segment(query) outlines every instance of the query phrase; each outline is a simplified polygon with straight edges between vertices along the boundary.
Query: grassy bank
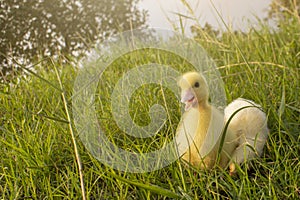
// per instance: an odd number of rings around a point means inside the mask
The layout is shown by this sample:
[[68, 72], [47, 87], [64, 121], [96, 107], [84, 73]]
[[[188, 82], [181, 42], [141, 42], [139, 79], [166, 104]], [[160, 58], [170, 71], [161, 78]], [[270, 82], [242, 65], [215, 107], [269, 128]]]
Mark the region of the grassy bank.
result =
[[[267, 27], [263, 26], [258, 30], [253, 29], [248, 33], [227, 33], [220, 37], [215, 37], [202, 31], [198, 32], [196, 39], [216, 62], [224, 81], [228, 101], [241, 97], [250, 99], [262, 105], [263, 109], [267, 112], [269, 120], [270, 136], [265, 147], [263, 156], [244, 165], [239, 168], [236, 176], [231, 177], [227, 170], [201, 171], [186, 167], [182, 162], [178, 161], [165, 168], [152, 172], [139, 174], [120, 172], [102, 164], [93, 157], [82, 144], [75, 129], [76, 140], [83, 170], [85, 191], [88, 199], [171, 199], [175, 198], [188, 199], [295, 199], [300, 197], [300, 137], [299, 133], [300, 123], [299, 79], [300, 57], [300, 23], [298, 18], [284, 24], [280, 24], [280, 30], [272, 31]], [[21, 78], [18, 85], [3, 85], [3, 90], [0, 94], [0, 199], [81, 199], [82, 188], [80, 184], [79, 173], [67, 115], [71, 110], [72, 86], [78, 70], [71, 67], [63, 67], [55, 63], [47, 65], [48, 70], [38, 69], [37, 75], [29, 74], [27, 78]], [[167, 96], [169, 103], [175, 105], [166, 108], [175, 113], [167, 127], [156, 138], [155, 147], [159, 147], [176, 126], [179, 119], [179, 108], [172, 98]], [[123, 141], [119, 145], [131, 145], [123, 148], [134, 147], [138, 151], [142, 149], [149, 144], [142, 141], [132, 141], [118, 132], [117, 126], [109, 121], [103, 124], [109, 124], [106, 128], [112, 137], [116, 135]], [[142, 98], [133, 100], [143, 109], [143, 105], [167, 102], [161, 97], [169, 91], [161, 91], [154, 86], [149, 90], [155, 92], [159, 98], [142, 97], [143, 91], [137, 91], [137, 96]], [[113, 70], [106, 72], [111, 79], [104, 82], [109, 87], [111, 81], [120, 76], [123, 69], [114, 68]], [[105, 109], [109, 110], [109, 102], [99, 103], [104, 94], [98, 98], [99, 116], [103, 116]], [[137, 123], [147, 123], [147, 108], [138, 114], [137, 119], [144, 119]], [[62, 99], [62, 91], [65, 96], [67, 100]]]

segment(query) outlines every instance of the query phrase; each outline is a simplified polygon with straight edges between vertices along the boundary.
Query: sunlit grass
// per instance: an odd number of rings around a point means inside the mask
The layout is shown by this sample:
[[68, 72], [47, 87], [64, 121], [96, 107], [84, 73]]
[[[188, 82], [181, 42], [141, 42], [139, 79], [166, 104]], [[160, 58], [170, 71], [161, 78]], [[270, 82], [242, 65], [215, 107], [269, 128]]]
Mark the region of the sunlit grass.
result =
[[[299, 160], [300, 148], [299, 124], [300, 120], [299, 82], [300, 52], [299, 40], [300, 24], [296, 20], [282, 25], [279, 31], [272, 31], [263, 25], [260, 30], [253, 30], [246, 34], [238, 33], [228, 33], [219, 38], [200, 31], [196, 39], [216, 62], [224, 81], [228, 102], [241, 96], [261, 104], [268, 115], [270, 132], [263, 156], [239, 167], [236, 176], [230, 176], [227, 170], [200, 171], [177, 161], [169, 166], [157, 171], [139, 174], [120, 172], [102, 164], [91, 155], [82, 144], [78, 136], [76, 138], [83, 168], [85, 190], [88, 199], [224, 199], [297, 199], [300, 195], [300, 164]], [[4, 199], [61, 199], [81, 199], [82, 190], [77, 163], [65, 109], [58, 80], [62, 81], [63, 89], [67, 98], [66, 102], [71, 109], [72, 86], [78, 70], [71, 67], [65, 67], [50, 63], [46, 70], [40, 69], [36, 72], [39, 76], [32, 74], [22, 79], [18, 85], [3, 85], [5, 92], [0, 94], [0, 197]], [[121, 132], [111, 119], [109, 98], [112, 85], [132, 63], [119, 60], [125, 68], [112, 68], [106, 72], [103, 84], [99, 86], [96, 104], [99, 118], [104, 117], [103, 126], [107, 135], [118, 139], [118, 146], [136, 151], [146, 151], [151, 141], [153, 149], [160, 147], [165, 140], [170, 140], [180, 117], [180, 107], [170, 92], [156, 85], [140, 88], [134, 95], [131, 113], [140, 124], [149, 122], [147, 105], [155, 103], [166, 105], [171, 114], [171, 119], [165, 128], [153, 139], [137, 140], [127, 136]], [[181, 61], [170, 58], [161, 62], [176, 66]], [[144, 59], [138, 62], [152, 63], [151, 59], [141, 55]], [[55, 75], [54, 65], [59, 69], [59, 79]], [[167, 100], [163, 99], [162, 95], [167, 96]], [[185, 69], [189, 66], [180, 66]]]

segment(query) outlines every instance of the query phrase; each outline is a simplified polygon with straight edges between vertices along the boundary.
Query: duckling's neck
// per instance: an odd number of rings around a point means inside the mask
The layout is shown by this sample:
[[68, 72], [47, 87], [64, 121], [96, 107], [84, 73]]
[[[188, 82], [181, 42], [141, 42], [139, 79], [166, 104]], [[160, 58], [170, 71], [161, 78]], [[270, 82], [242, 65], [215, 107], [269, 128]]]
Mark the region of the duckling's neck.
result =
[[208, 112], [206, 111], [211, 110], [211, 106], [208, 102], [207, 100], [201, 100], [203, 101], [199, 101], [198, 104], [198, 109], [201, 115], [201, 112]]
[[209, 101], [203, 101], [205, 102], [200, 102], [198, 105], [199, 119], [198, 124], [198, 128], [195, 140], [196, 140], [196, 144], [200, 145], [197, 147], [200, 148], [207, 134], [207, 132], [209, 128], [211, 118], [211, 114], [212, 110], [211, 105], [207, 102]]

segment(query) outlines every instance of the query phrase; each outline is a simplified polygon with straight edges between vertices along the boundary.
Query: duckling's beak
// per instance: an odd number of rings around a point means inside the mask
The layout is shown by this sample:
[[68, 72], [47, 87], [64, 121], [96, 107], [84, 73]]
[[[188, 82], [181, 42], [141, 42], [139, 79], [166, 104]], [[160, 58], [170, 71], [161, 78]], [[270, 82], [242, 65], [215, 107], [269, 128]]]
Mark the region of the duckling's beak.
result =
[[181, 92], [181, 102], [185, 104], [185, 111], [189, 110], [191, 107], [195, 107], [197, 105], [197, 101], [198, 102], [194, 92], [190, 87], [190, 89], [184, 90]]

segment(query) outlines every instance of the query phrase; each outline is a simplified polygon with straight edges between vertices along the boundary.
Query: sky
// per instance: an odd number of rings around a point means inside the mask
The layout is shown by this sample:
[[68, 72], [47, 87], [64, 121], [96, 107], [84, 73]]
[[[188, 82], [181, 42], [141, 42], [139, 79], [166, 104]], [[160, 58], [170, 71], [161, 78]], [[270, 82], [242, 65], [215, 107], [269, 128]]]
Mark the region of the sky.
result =
[[[194, 16], [190, 13], [186, 7], [181, 3], [181, 0], [141, 0], [140, 7], [148, 11], [149, 17], [149, 23], [150, 27], [164, 28], [168, 29], [172, 29], [172, 23], [179, 27], [179, 17], [174, 13], [179, 13], [189, 17], [196, 18], [198, 23], [203, 26], [206, 22], [210, 24], [215, 28], [222, 29], [226, 29], [222, 21], [218, 15], [218, 11], [222, 17], [225, 22], [230, 25], [231, 28], [235, 30], [240, 29], [246, 32], [250, 22], [250, 24], [255, 26], [257, 23], [256, 17], [262, 19], [267, 16], [267, 9], [272, 0], [186, 0], [190, 5], [194, 12]], [[196, 23], [192, 20], [185, 19], [183, 22], [187, 34], [191, 33], [190, 32], [190, 26]], [[168, 17], [172, 22], [171, 24], [167, 19]]]

